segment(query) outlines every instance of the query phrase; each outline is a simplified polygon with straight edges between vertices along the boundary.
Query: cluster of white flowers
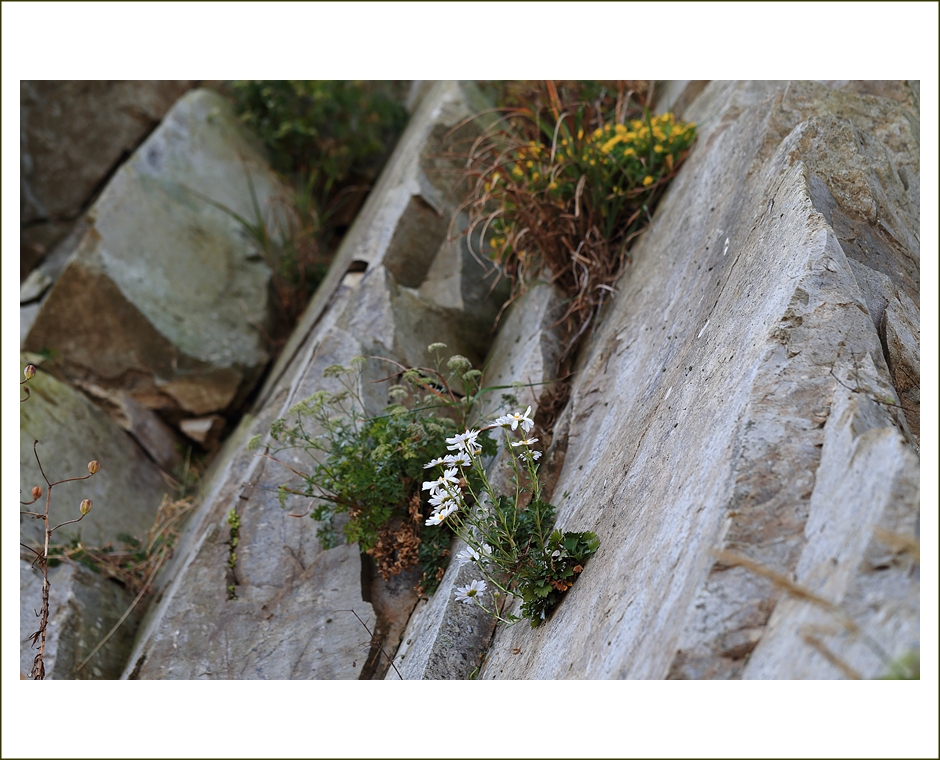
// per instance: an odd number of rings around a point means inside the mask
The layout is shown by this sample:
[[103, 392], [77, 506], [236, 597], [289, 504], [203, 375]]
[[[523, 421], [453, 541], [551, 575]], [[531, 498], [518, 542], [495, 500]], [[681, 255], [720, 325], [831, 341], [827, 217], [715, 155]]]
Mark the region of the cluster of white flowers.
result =
[[[469, 545], [456, 556], [462, 566], [471, 561], [491, 580], [495, 577], [490, 574], [490, 565], [494, 568], [500, 564], [493, 556], [493, 547], [483, 541], [478, 528], [489, 513], [487, 506], [494, 497], [488, 492], [488, 485], [479, 493], [469, 492], [476, 507], [457, 514], [465, 506], [464, 491], [468, 484], [463, 469], [472, 467], [481, 477], [486, 478], [480, 458], [482, 448], [477, 440], [482, 430], [500, 427], [507, 430], [507, 437], [519, 428], [520, 441], [509, 441], [509, 451], [523, 449], [518, 458], [529, 466], [534, 478], [534, 463], [542, 454], [531, 448], [539, 439], [528, 436], [534, 426], [530, 406], [523, 412], [518, 412], [499, 417], [490, 425], [479, 430], [468, 430], [446, 439], [447, 450], [454, 453], [433, 460], [424, 465], [425, 469], [441, 467], [443, 471], [438, 478], [423, 482], [422, 491], [429, 491], [429, 502], [433, 510], [426, 522], [428, 526], [442, 525], [448, 517], [454, 516], [454, 529]], [[469, 585], [455, 589], [455, 601], [482, 606], [481, 597], [488, 585], [482, 580], [474, 580]], [[496, 587], [503, 588], [495, 579]]]
[[439, 525], [448, 517], [459, 509], [463, 501], [463, 496], [460, 486], [460, 480], [457, 476], [458, 470], [457, 466], [445, 470], [443, 474], [435, 480], [423, 482], [422, 490], [430, 490], [429, 502], [433, 508], [433, 512], [425, 524], [428, 526]]

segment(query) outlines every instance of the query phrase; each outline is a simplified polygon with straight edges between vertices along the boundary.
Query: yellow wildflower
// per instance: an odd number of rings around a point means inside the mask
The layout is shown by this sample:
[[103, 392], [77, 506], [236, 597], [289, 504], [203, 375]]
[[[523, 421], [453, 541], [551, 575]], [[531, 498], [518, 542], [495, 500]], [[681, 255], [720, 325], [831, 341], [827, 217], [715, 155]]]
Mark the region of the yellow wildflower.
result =
[[614, 130], [617, 135], [625, 135], [627, 131], [626, 125], [621, 124], [615, 124]]
[[521, 167], [517, 166], [515, 166], [512, 171], [513, 176], [522, 176], [524, 173]]
[[656, 144], [654, 147], [654, 152], [658, 153], [662, 153], [663, 152], [663, 148], [661, 144]]
[[549, 190], [553, 190], [557, 189], [557, 182], [553, 181], [549, 183], [548, 188]]
[[651, 185], [654, 181], [653, 177], [649, 175], [647, 175], [644, 179], [642, 185], [647, 186]]
[[526, 168], [532, 168], [534, 164], [533, 161], [529, 160], [525, 163]]
[[613, 147], [617, 144], [622, 141], [622, 137], [620, 135], [616, 135], [609, 140], [601, 147], [601, 151], [605, 153], [609, 153]]
[[581, 129], [579, 129], [578, 134], [577, 136], [579, 140], [583, 139], [584, 133], [583, 128]]

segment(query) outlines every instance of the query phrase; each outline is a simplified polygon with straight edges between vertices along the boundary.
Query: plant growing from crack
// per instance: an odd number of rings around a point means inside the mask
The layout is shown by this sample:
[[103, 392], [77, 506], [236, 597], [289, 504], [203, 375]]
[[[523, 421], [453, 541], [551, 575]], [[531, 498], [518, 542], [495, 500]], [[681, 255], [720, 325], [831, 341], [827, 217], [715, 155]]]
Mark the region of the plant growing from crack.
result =
[[[468, 424], [484, 394], [497, 389], [482, 387], [482, 374], [463, 356], [455, 355], [443, 361], [444, 343], [429, 345], [434, 367], [406, 368], [393, 362], [398, 382], [389, 389], [389, 404], [379, 416], [368, 416], [359, 389], [364, 358], [355, 359], [350, 367], [335, 365], [326, 369], [324, 376], [338, 380], [343, 389], [334, 393], [320, 391], [289, 410], [290, 419], [277, 419], [272, 425], [269, 455], [288, 449], [301, 448], [312, 458], [312, 471], [305, 473], [291, 468], [301, 479], [300, 485], [281, 486], [278, 495], [284, 507], [289, 494], [300, 495], [318, 500], [308, 514], [321, 523], [317, 534], [324, 549], [343, 542], [355, 543], [375, 561], [378, 572], [386, 580], [419, 564], [423, 573], [417, 589], [424, 594], [433, 593], [444, 574], [453, 535], [447, 530], [428, 530], [425, 524], [432, 508], [422, 497], [423, 462], [448, 454], [443, 440]], [[479, 443], [486, 454], [496, 454], [496, 443], [483, 435]], [[248, 446], [260, 446], [261, 436], [256, 436]]]
[[[38, 440], [33, 441], [33, 451], [41, 474], [46, 484], [44, 512], [35, 512], [28, 510], [21, 510], [21, 514], [44, 521], [44, 542], [41, 550], [22, 543], [20, 545], [35, 555], [35, 563], [42, 569], [43, 575], [42, 598], [41, 608], [37, 615], [40, 619], [40, 625], [37, 631], [30, 636], [34, 648], [38, 645], [38, 651], [34, 659], [30, 675], [33, 680], [43, 680], [45, 676], [44, 660], [46, 637], [49, 615], [49, 598], [50, 584], [48, 576], [48, 565], [51, 535], [63, 526], [80, 522], [91, 510], [93, 505], [90, 499], [83, 499], [79, 506], [79, 517], [50, 527], [50, 511], [53, 487], [64, 483], [88, 479], [100, 471], [100, 463], [96, 460], [90, 461], [87, 466], [88, 474], [55, 481], [50, 481], [45, 472], [37, 450]], [[23, 506], [29, 506], [37, 502], [43, 495], [43, 489], [39, 486], [34, 486], [31, 490], [32, 500], [20, 502]], [[36, 376], [36, 367], [30, 363], [24, 370], [25, 380], [21, 381], [21, 386]], [[27, 401], [30, 396], [28, 388], [24, 388], [27, 395], [21, 401]]]
[[[454, 534], [468, 542], [460, 561], [473, 560], [502, 597], [488, 607], [482, 603], [485, 581], [475, 581], [458, 592], [458, 600], [477, 604], [507, 624], [521, 619], [506, 612], [511, 597], [522, 599], [522, 613], [536, 626], [556, 607], [600, 544], [595, 534], [552, 530], [555, 508], [542, 498], [537, 461], [542, 453], [533, 449], [531, 409], [499, 417], [478, 430], [467, 429], [483, 395], [503, 387], [483, 387], [481, 374], [462, 356], [452, 356], [444, 365], [439, 352], [447, 346], [439, 343], [429, 346], [429, 352], [436, 355], [435, 368], [400, 368], [402, 382], [389, 390], [393, 401], [381, 416], [367, 417], [360, 392], [362, 357], [350, 367], [331, 366], [323, 374], [340, 381], [344, 389], [336, 393], [321, 391], [291, 409], [295, 424], [279, 419], [272, 424], [271, 437], [279, 446], [268, 445], [269, 455], [300, 447], [314, 459], [313, 471], [305, 474], [291, 468], [302, 480], [302, 488], [281, 486], [278, 493], [284, 507], [289, 494], [317, 498], [319, 502], [308, 514], [322, 523], [317, 533], [325, 549], [340, 543], [336, 520], [341, 514], [349, 518], [342, 530], [343, 538], [374, 558], [384, 580], [420, 562], [424, 572], [418, 590], [432, 594], [443, 575]], [[487, 475], [483, 461], [496, 455], [499, 447], [489, 432], [504, 428], [513, 471], [513, 494], [500, 495]], [[440, 478], [423, 482], [427, 469], [441, 467]], [[249, 442], [251, 449], [260, 445], [261, 435]], [[503, 403], [516, 398], [503, 394]]]
[[[487, 580], [475, 580], [455, 591], [456, 601], [477, 606], [501, 622], [511, 625], [522, 618], [508, 611], [512, 599], [522, 600], [521, 612], [535, 628], [554, 610], [577, 579], [589, 557], [597, 551], [600, 542], [594, 533], [553, 530], [555, 507], [543, 500], [537, 462], [542, 453], [533, 448], [538, 439], [529, 436], [534, 426], [529, 409], [503, 416], [480, 430], [469, 430], [446, 439], [450, 453], [425, 464], [426, 469], [436, 469], [441, 473], [437, 479], [423, 482], [422, 488], [428, 492], [433, 511], [426, 523], [430, 526], [448, 525], [468, 546], [457, 556], [460, 563], [473, 562]], [[499, 493], [488, 476], [483, 461], [483, 449], [477, 442], [482, 432], [500, 427], [505, 433], [505, 447], [512, 469], [511, 494]], [[488, 590], [487, 581], [492, 585], [492, 602], [484, 603]]]

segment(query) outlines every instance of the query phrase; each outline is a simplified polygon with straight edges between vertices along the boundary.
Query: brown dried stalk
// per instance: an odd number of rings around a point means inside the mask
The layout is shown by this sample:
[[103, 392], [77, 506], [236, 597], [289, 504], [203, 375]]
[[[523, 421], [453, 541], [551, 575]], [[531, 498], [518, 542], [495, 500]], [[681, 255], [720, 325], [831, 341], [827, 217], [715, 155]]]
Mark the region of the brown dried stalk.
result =
[[[21, 509], [21, 513], [45, 521], [44, 544], [42, 552], [22, 544], [20, 544], [35, 554], [37, 564], [42, 567], [43, 575], [42, 604], [40, 614], [40, 628], [30, 636], [34, 648], [39, 641], [39, 650], [34, 660], [30, 675], [33, 680], [43, 680], [45, 676], [44, 663], [44, 653], [49, 613], [49, 595], [50, 585], [48, 577], [48, 563], [50, 539], [53, 532], [64, 525], [79, 522], [90, 511], [92, 504], [90, 499], [83, 500], [81, 507], [81, 514], [79, 518], [66, 521], [50, 528], [49, 514], [53, 487], [68, 482], [88, 479], [97, 472], [100, 467], [97, 461], [89, 462], [89, 475], [68, 478], [53, 482], [48, 481], [36, 448], [39, 441], [34, 439], [33, 451], [42, 476], [47, 485], [45, 509], [43, 514]], [[41, 497], [41, 488], [35, 487], [32, 492], [33, 498], [30, 502], [20, 502], [29, 506]]]

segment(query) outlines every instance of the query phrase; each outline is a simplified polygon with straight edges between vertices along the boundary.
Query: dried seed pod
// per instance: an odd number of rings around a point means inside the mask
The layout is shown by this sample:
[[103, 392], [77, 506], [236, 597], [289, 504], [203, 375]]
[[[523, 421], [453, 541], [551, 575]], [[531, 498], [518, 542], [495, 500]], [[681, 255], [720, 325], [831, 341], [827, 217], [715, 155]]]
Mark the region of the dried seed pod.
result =
[[89, 474], [93, 475], [100, 470], [100, 464], [97, 460], [93, 460], [87, 464]]
[[30, 364], [24, 368], [24, 373], [26, 380], [32, 379], [36, 374], [36, 369], [34, 365]]
[[31, 494], [34, 500], [38, 499], [42, 496], [43, 490], [38, 486], [34, 486], [31, 491]]
[[84, 516], [90, 512], [92, 508], [92, 500], [88, 499], [84, 499], [81, 503], [80, 508], [81, 515]]

